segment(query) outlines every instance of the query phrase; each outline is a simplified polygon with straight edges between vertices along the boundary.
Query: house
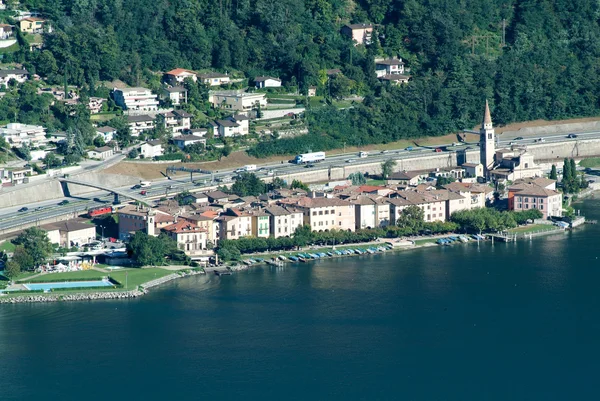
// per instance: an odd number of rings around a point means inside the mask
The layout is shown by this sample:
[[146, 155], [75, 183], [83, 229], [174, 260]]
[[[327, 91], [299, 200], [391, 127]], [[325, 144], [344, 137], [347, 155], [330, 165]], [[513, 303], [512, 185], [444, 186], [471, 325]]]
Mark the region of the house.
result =
[[206, 229], [195, 225], [182, 218], [175, 223], [162, 228], [163, 233], [164, 232], [177, 243], [178, 249], [183, 251], [188, 256], [194, 256], [212, 254], [212, 249], [209, 253], [207, 249], [208, 234]]
[[189, 202], [195, 204], [202, 204], [207, 205], [209, 204], [209, 200], [207, 195], [206, 194], [201, 192], [196, 192], [198, 193], [191, 193], [183, 198], [184, 201]]
[[335, 198], [313, 198], [305, 197], [297, 200], [296, 205], [298, 209], [302, 210], [304, 217], [304, 223], [310, 226], [312, 231], [328, 231], [333, 229], [340, 230], [355, 231], [355, 216], [354, 205], [350, 202]]
[[184, 82], [186, 78], [189, 78], [196, 82], [198, 78], [198, 74], [195, 72], [190, 70], [179, 68], [177, 68], [165, 73], [165, 81], [169, 83], [170, 85], [175, 86], [180, 85]]
[[47, 232], [48, 238], [52, 244], [57, 244], [62, 247], [80, 246], [91, 242], [96, 239], [96, 227], [97, 226], [76, 221], [64, 221], [60, 222], [52, 223], [40, 226], [39, 228]]
[[445, 197], [434, 191], [428, 192], [402, 191], [397, 194], [397, 196], [403, 198], [411, 204], [417, 206], [423, 210], [424, 214], [424, 222], [430, 222], [439, 221], [443, 222], [447, 220], [446, 207], [446, 201]]
[[234, 115], [227, 117], [227, 119], [234, 122], [238, 124], [239, 126], [238, 134], [241, 135], [248, 135], [249, 133], [249, 125], [250, 117], [247, 116], [243, 114], [234, 114]]
[[192, 135], [203, 138], [208, 134], [208, 129], [204, 128], [196, 128], [192, 129], [189, 129], [185, 131], [185, 134], [188, 135]]
[[463, 196], [466, 200], [464, 209], [481, 208], [485, 207], [487, 200], [493, 197], [493, 189], [485, 185], [460, 182], [453, 182], [444, 186], [445, 189]]
[[206, 144], [206, 138], [200, 137], [193, 135], [180, 135], [182, 136], [174, 137], [172, 140], [173, 144], [183, 150], [186, 146], [191, 145], [196, 143], [200, 143], [204, 145]]
[[269, 216], [269, 225], [270, 235], [275, 238], [292, 236], [296, 229], [304, 224], [303, 212], [288, 206], [272, 205], [265, 209], [266, 214]]
[[205, 212], [201, 214], [187, 215], [183, 215], [179, 218], [185, 220], [193, 224], [206, 230], [207, 234], [207, 241], [211, 242], [213, 246], [216, 245], [219, 239], [219, 223], [215, 220], [219, 217], [219, 213]]
[[11, 25], [7, 24], [0, 24], [0, 40], [6, 40], [12, 37], [13, 35], [13, 28]]
[[35, 146], [45, 141], [46, 129], [41, 126], [30, 125], [18, 123], [10, 123], [0, 129], [0, 135], [12, 146], [19, 146], [26, 145]]
[[404, 209], [413, 204], [405, 198], [399, 197], [392, 197], [385, 200], [389, 205], [390, 220], [390, 224], [396, 225], [397, 222]]
[[394, 172], [387, 178], [386, 183], [388, 185], [416, 186], [420, 181], [421, 179], [421, 174], [417, 172], [409, 171], [401, 171], [399, 172]]
[[162, 156], [164, 151], [160, 140], [155, 140], [151, 141], [144, 142], [140, 147], [140, 155], [145, 158], [149, 158], [151, 159], [158, 156]]
[[228, 239], [233, 240], [252, 235], [252, 215], [248, 212], [237, 209], [229, 209], [226, 214], [220, 216], [216, 219], [219, 223], [219, 239]]
[[207, 196], [210, 203], [223, 204], [227, 204], [229, 201], [230, 195], [226, 194], [222, 191], [216, 190], [217, 191], [212, 191], [206, 192], [206, 196]]
[[162, 91], [162, 98], [170, 101], [172, 105], [179, 105], [183, 103], [187, 103], [187, 90], [182, 86], [174, 86], [172, 87], [164, 88]]
[[402, 59], [393, 58], [391, 59], [383, 59], [375, 60], [375, 71], [378, 78], [382, 77], [386, 75], [400, 75], [404, 74], [405, 68]]
[[341, 33], [349, 38], [355, 42], [355, 45], [364, 44], [370, 44], [373, 31], [373, 24], [350, 24], [346, 25], [341, 28]]
[[0, 85], [8, 85], [11, 80], [13, 80], [19, 83], [23, 83], [28, 80], [29, 72], [24, 69], [9, 69], [7, 70], [0, 70]]
[[106, 146], [87, 151], [87, 153], [89, 158], [97, 159], [101, 159], [104, 160], [113, 156], [114, 152], [112, 147]]
[[483, 166], [481, 163], [464, 163], [460, 166], [464, 169], [466, 178], [467, 177], [472, 177], [476, 178], [485, 176], [484, 175], [484, 171]]
[[96, 136], [98, 136], [102, 137], [105, 143], [111, 142], [116, 136], [117, 132], [118, 131], [114, 128], [109, 126], [106, 126], [102, 127], [98, 127], [96, 130]]
[[532, 209], [538, 209], [543, 215], [544, 220], [550, 217], [562, 217], [562, 196], [560, 192], [532, 183], [523, 183], [509, 187], [508, 206], [509, 210], [520, 211], [524, 211]]
[[162, 118], [162, 123], [164, 127], [167, 131], [171, 131], [175, 136], [180, 135], [184, 131], [188, 131], [191, 127], [191, 122], [192, 114], [186, 112], [182, 110], [175, 110], [171, 112], [161, 113], [160, 115]]
[[267, 102], [265, 93], [249, 93], [233, 91], [224, 91], [222, 92], [216, 92], [209, 94], [209, 102], [215, 107], [219, 107], [225, 109], [243, 111], [247, 111], [251, 110], [259, 105], [262, 107], [267, 107]]
[[32, 174], [32, 168], [0, 168], [0, 184], [20, 185], [29, 182], [29, 178]]
[[155, 127], [154, 118], [148, 115], [128, 115], [127, 120], [131, 133], [132, 137], [138, 137], [142, 132], [154, 129]]
[[251, 216], [252, 220], [252, 235], [259, 238], [268, 238], [270, 235], [270, 215], [261, 209], [259, 210], [254, 210], [250, 211]]
[[307, 96], [312, 97], [316, 96], [317, 88], [316, 86], [311, 86], [308, 88], [307, 95]]
[[360, 195], [350, 202], [354, 204], [356, 230], [357, 229], [368, 229], [380, 227], [384, 227], [390, 224], [390, 206], [388, 202], [386, 202], [386, 198], [379, 199], [375, 196], [369, 195]]
[[411, 77], [411, 76], [407, 75], [393, 74], [387, 74], [380, 77], [379, 76], [379, 80], [382, 82], [388, 82], [392, 85], [396, 85], [408, 83]]
[[35, 34], [42, 33], [44, 32], [44, 28], [47, 24], [47, 21], [43, 19], [35, 17], [30, 17], [22, 19], [19, 23], [20, 31], [24, 33]]
[[217, 126], [217, 136], [222, 137], [230, 137], [240, 135], [241, 129], [240, 124], [228, 119], [224, 120], [216, 120]]
[[326, 74], [329, 78], [333, 77], [342, 73], [342, 71], [341, 70], [336, 68], [337, 69], [328, 69], [326, 70]]
[[219, 86], [230, 82], [230, 78], [228, 75], [219, 73], [208, 73], [204, 74], [199, 74], [198, 77], [203, 83], [209, 86]]
[[122, 89], [114, 88], [112, 94], [116, 104], [125, 110], [154, 111], [158, 109], [158, 101], [155, 95], [151, 91], [150, 89], [139, 87], [134, 87], [130, 88], [126, 88]]
[[128, 205], [117, 210], [119, 229], [119, 240], [128, 240], [135, 232], [140, 231], [146, 232], [148, 235], [157, 236], [162, 228], [175, 223], [177, 219], [173, 216], [165, 212], [159, 210], [133, 205]]
[[259, 76], [254, 79], [255, 84], [256, 88], [260, 89], [262, 88], [277, 87], [281, 87], [282, 83], [280, 79], [272, 77], [266, 76]]
[[514, 147], [511, 149], [497, 149], [494, 156], [495, 166], [490, 172], [491, 178], [496, 181], [501, 180], [515, 181], [523, 178], [538, 177], [542, 176], [542, 172], [538, 165], [535, 163], [533, 155], [527, 152], [525, 148]]
[[87, 106], [90, 111], [91, 114], [98, 114], [102, 109], [103, 104], [105, 103], [106, 99], [98, 97], [90, 97]]

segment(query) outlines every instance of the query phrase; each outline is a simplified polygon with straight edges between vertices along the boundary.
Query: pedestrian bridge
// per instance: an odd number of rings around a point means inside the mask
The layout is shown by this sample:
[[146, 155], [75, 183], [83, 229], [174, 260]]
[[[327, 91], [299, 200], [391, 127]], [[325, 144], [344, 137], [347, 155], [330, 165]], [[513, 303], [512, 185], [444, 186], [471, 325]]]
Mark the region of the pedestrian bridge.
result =
[[82, 181], [77, 180], [69, 178], [58, 178], [58, 180], [61, 184], [62, 190], [65, 197], [71, 197], [69, 189], [68, 184], [85, 186], [94, 188], [106, 191], [112, 193], [114, 196], [114, 204], [120, 203], [119, 198], [120, 196], [132, 199], [146, 205], [147, 200], [141, 197], [112, 188], [106, 187], [98, 184]]

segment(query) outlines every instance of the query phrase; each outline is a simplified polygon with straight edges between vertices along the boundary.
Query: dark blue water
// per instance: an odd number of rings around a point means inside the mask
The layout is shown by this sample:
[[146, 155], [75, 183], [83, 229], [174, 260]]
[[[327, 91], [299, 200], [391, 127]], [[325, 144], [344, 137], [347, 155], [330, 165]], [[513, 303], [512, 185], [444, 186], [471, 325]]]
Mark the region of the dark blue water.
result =
[[[276, 268], [265, 268], [226, 277], [205, 276], [185, 279], [165, 286], [138, 300], [0, 306], [0, 400], [279, 400], [600, 400], [597, 383], [600, 355], [600, 226], [588, 226], [575, 232], [511, 244], [477, 244], [415, 250], [392, 256], [371, 256]], [[600, 201], [590, 200], [582, 207], [591, 218], [600, 218]]]

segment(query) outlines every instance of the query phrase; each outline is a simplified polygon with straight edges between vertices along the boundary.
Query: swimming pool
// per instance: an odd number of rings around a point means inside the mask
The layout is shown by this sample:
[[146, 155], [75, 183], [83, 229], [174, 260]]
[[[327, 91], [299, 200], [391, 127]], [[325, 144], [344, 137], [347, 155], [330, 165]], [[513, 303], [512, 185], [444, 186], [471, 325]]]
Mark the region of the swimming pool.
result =
[[43, 290], [60, 289], [77, 288], [81, 288], [112, 287], [113, 285], [110, 281], [106, 280], [98, 280], [96, 281], [84, 281], [64, 282], [42, 283], [29, 283], [23, 285], [29, 290]]

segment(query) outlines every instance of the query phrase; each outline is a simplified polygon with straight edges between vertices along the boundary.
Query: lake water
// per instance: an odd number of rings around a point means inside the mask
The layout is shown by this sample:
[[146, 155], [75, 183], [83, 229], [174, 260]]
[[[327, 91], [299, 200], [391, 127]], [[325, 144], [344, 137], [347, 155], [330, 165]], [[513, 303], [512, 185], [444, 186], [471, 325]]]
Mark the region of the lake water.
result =
[[[599, 400], [597, 380], [600, 356], [600, 226], [587, 226], [574, 232], [510, 244], [472, 244], [414, 250], [395, 255], [375, 255], [274, 268], [266, 267], [230, 276], [197, 276], [170, 283], [137, 300], [0, 306], [0, 400], [330, 400], [546, 400]], [[590, 200], [582, 207], [590, 218], [600, 219], [600, 200]]]

